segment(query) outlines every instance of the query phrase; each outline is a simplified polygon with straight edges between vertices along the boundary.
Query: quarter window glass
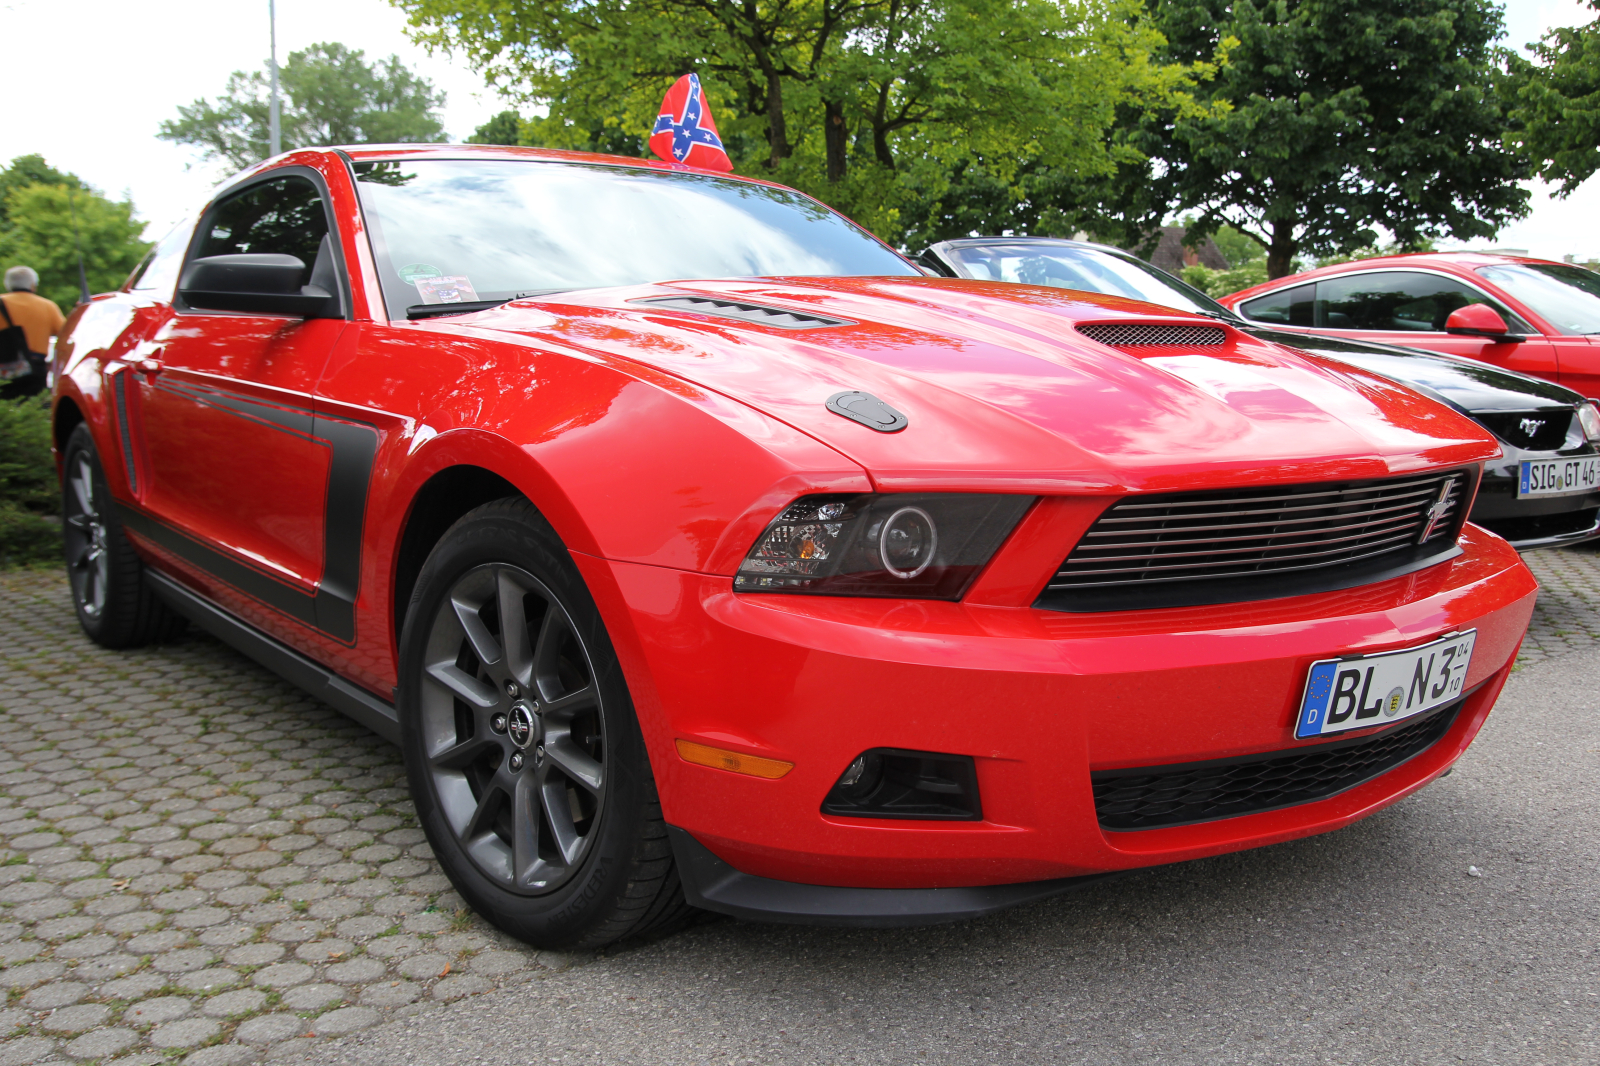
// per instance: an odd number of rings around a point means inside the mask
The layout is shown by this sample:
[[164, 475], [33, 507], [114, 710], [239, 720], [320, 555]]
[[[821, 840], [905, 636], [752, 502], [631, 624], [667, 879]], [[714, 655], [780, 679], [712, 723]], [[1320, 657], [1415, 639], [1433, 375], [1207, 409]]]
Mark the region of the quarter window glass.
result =
[[1314, 323], [1314, 285], [1302, 285], [1271, 293], [1242, 304], [1240, 309], [1247, 318], [1260, 322], [1291, 326], [1312, 327]]
[[151, 251], [142, 265], [131, 287], [135, 291], [151, 291], [169, 299], [176, 284], [182, 263], [193, 229], [192, 217], [174, 227]]
[[1388, 271], [1353, 275], [1321, 281], [1316, 286], [1316, 325], [1321, 328], [1399, 332], [1443, 332], [1450, 313], [1462, 307], [1478, 303], [1488, 304], [1503, 316], [1514, 331], [1522, 324], [1507, 308], [1466, 284], [1438, 275], [1405, 271]]
[[1566, 335], [1600, 334], [1600, 275], [1582, 268], [1555, 264], [1518, 264], [1478, 268], [1477, 274], [1514, 296]]
[[255, 185], [220, 205], [210, 216], [196, 257], [248, 253], [275, 253], [296, 256], [309, 268], [314, 266], [323, 237], [329, 232], [322, 198], [315, 186], [303, 177], [288, 176]]

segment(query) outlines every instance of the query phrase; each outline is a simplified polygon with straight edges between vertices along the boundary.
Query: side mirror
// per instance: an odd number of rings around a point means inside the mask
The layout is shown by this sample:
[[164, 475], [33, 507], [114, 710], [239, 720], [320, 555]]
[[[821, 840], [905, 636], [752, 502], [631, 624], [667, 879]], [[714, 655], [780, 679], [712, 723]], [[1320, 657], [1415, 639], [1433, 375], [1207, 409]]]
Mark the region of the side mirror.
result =
[[1449, 334], [1488, 337], [1502, 343], [1521, 343], [1525, 338], [1509, 333], [1509, 328], [1499, 313], [1485, 304], [1479, 303], [1460, 307], [1449, 315], [1445, 324], [1445, 332]]
[[221, 255], [195, 259], [185, 270], [177, 291], [186, 304], [197, 309], [291, 315], [309, 318], [331, 318], [340, 316], [339, 300], [336, 295], [319, 286], [302, 284], [307, 272], [304, 262], [295, 256], [268, 253]]

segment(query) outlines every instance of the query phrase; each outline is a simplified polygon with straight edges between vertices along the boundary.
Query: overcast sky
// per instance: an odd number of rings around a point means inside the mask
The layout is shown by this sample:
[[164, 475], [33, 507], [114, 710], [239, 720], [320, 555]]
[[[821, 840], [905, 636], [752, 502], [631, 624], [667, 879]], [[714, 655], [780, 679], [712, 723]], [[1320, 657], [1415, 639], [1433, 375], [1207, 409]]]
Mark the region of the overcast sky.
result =
[[[53, 165], [75, 173], [114, 197], [130, 195], [153, 240], [205, 199], [206, 190], [227, 174], [216, 164], [200, 164], [194, 151], [156, 139], [159, 124], [198, 97], [215, 98], [234, 70], [259, 68], [265, 63], [268, 46], [267, 0], [30, 0], [0, 0], [0, 39], [6, 42], [4, 64], [11, 102], [0, 121], [0, 163], [25, 153], [40, 153]], [[365, 51], [371, 60], [395, 53], [448, 94], [443, 123], [452, 140], [460, 140], [505, 105], [461, 62], [417, 48], [406, 37], [404, 16], [384, 0], [278, 0], [278, 58], [313, 43], [332, 40]], [[1553, 200], [1536, 188], [1532, 216], [1503, 230], [1493, 245], [1529, 249], [1535, 255], [1558, 259], [1567, 254], [1600, 259], [1600, 180], [1597, 176], [1566, 201]], [[1520, 47], [1555, 26], [1582, 24], [1595, 16], [1580, 0], [1509, 0], [1507, 41]]]

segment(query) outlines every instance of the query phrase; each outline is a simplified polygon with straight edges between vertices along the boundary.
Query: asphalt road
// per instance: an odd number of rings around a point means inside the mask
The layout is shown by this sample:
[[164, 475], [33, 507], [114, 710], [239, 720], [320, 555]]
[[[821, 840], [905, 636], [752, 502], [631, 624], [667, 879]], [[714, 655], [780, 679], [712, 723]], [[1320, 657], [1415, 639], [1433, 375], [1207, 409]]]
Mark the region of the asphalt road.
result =
[[1522, 669], [1514, 676], [1480, 738], [1452, 775], [1359, 825], [1319, 838], [1158, 870], [981, 921], [916, 931], [844, 932], [717, 922], [510, 988], [445, 1005], [410, 1006], [384, 1025], [304, 1051], [321, 1063], [964, 1063], [1468, 1063], [1566, 1064], [1600, 1062], [1600, 715], [1600, 651], [1583, 651]]

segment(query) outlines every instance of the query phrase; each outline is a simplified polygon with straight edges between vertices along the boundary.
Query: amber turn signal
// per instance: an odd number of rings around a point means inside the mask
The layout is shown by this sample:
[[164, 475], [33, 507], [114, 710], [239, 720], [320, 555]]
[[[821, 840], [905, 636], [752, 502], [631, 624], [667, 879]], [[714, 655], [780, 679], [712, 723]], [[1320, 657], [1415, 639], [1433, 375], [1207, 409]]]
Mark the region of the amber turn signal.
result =
[[781, 778], [793, 769], [794, 763], [748, 755], [712, 747], [678, 738], [676, 744], [680, 757], [688, 762], [733, 772], [771, 779]]

